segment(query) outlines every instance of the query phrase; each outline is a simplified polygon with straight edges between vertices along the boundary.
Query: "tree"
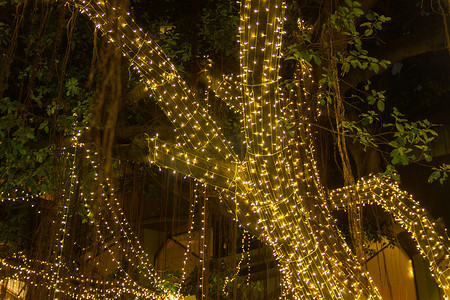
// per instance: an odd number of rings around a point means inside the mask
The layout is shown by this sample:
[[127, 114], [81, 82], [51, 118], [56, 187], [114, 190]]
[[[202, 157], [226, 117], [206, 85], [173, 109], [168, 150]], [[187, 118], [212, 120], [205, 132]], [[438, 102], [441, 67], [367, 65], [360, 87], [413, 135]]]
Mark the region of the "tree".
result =
[[[229, 101], [230, 106], [242, 117], [241, 125], [245, 140], [245, 157], [239, 157], [211, 116], [204, 102], [198, 99], [178, 74], [174, 66], [159, 47], [153, 43], [125, 12], [107, 2], [70, 1], [80, 7], [113, 44], [121, 48], [132, 64], [139, 72], [148, 89], [155, 95], [159, 105], [175, 127], [178, 139], [171, 142], [162, 140], [157, 136], [144, 140], [149, 152], [146, 159], [159, 165], [193, 177], [217, 188], [228, 207], [237, 217], [241, 224], [272, 247], [283, 272], [284, 284], [288, 293], [298, 298], [353, 299], [381, 298], [359, 262], [361, 253], [353, 254], [335, 224], [330, 210], [349, 207], [351, 211], [354, 239], [358, 240], [360, 204], [376, 203], [391, 213], [413, 236], [424, 256], [430, 261], [436, 279], [448, 297], [449, 237], [414, 200], [389, 180], [372, 177], [354, 181], [348, 156], [344, 128], [341, 124], [346, 124], [343, 96], [350, 87], [341, 83], [340, 75], [348, 75], [346, 82], [356, 85], [363, 75], [349, 72], [351, 68], [369, 69], [377, 74], [388, 62], [372, 59], [361, 47], [361, 37], [355, 27], [364, 13], [357, 2], [350, 1], [334, 10], [329, 7], [327, 26], [322, 30], [329, 56], [322, 60], [325, 72], [312, 68], [311, 62], [321, 66], [321, 58], [309, 49], [303, 52], [301, 43], [292, 47], [291, 52], [296, 61], [292, 89], [280, 90], [280, 64], [285, 4], [278, 0], [266, 1], [251, 0], [242, 2], [239, 37], [241, 70], [240, 83], [223, 81], [216, 93]], [[348, 187], [329, 192], [323, 186], [316, 160], [316, 147], [311, 123], [316, 117], [317, 103], [321, 100], [328, 101], [335, 119], [339, 150]], [[360, 24], [370, 30], [384, 23], [380, 16], [368, 15], [369, 22]], [[373, 101], [380, 111], [385, 110], [382, 94], [375, 92]], [[241, 90], [242, 99], [236, 96], [226, 97], [226, 84], [231, 84], [231, 90]], [[348, 43], [353, 43], [354, 50], [340, 57]], [[350, 38], [344, 45], [335, 42], [349, 34]], [[369, 9], [372, 1], [366, 1], [364, 9]], [[324, 75], [324, 80], [309, 80]], [[366, 38], [373, 32], [365, 31]]]
[[[296, 139], [289, 136], [287, 127], [282, 120], [294, 120], [295, 109], [286, 109], [290, 103], [281, 96], [278, 71], [283, 25], [283, 3], [279, 1], [247, 1], [242, 3], [240, 28], [242, 103], [234, 106], [240, 109], [246, 144], [246, 156], [244, 160], [240, 160], [208, 113], [204, 105], [195, 98], [178, 76], [174, 67], [161, 51], [148, 40], [131, 19], [121, 14], [119, 30], [124, 51], [138, 69], [150, 89], [157, 95], [159, 104], [175, 126], [179, 137], [178, 143], [169, 143], [154, 137], [149, 139], [150, 161], [204, 181], [221, 189], [224, 199], [239, 217], [240, 222], [272, 246], [281, 265], [288, 289], [297, 297], [320, 297], [342, 299], [379, 297], [368, 276], [351, 253], [332, 220], [329, 206], [325, 204], [326, 194], [321, 185], [314, 157], [314, 147], [307, 118], [308, 107], [298, 107], [299, 115], [304, 117], [302, 123], [297, 124]], [[438, 282], [447, 291], [448, 239], [445, 233], [432, 237], [438, 241], [434, 247], [428, 244], [428, 235], [439, 231], [427, 215], [420, 210], [415, 202], [392, 184], [374, 178], [345, 189], [344, 193], [331, 193], [328, 200], [336, 203], [356, 192], [363, 203], [372, 199], [396, 216], [408, 230], [413, 233], [419, 246], [433, 265]], [[106, 33], [118, 29], [101, 17], [113, 8], [106, 5], [88, 4], [86, 9], [91, 18]], [[415, 224], [414, 218], [420, 218], [420, 224]], [[374, 64], [370, 67], [377, 72]]]

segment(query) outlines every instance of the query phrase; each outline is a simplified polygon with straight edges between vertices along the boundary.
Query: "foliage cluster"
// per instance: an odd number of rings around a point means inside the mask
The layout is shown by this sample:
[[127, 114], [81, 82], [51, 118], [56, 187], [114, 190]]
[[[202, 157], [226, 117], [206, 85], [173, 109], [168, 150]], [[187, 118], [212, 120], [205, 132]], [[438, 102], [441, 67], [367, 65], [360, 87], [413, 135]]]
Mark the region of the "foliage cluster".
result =
[[[302, 21], [298, 23], [296, 41], [287, 46], [285, 60], [298, 62], [305, 67], [321, 70], [318, 83], [321, 88], [315, 95], [323, 110], [332, 109], [332, 104], [338, 93], [346, 84], [346, 76], [358, 72], [372, 72], [376, 75], [389, 68], [391, 62], [385, 59], [376, 58], [371, 56], [366, 48], [370, 41], [375, 41], [375, 45], [381, 40], [380, 35], [384, 25], [392, 19], [372, 10], [366, 13], [361, 9], [362, 5], [358, 1], [346, 0], [344, 5], [338, 7], [335, 11], [323, 25], [322, 32], [328, 32], [329, 39], [323, 38], [327, 34], [322, 34], [319, 39], [311, 26]], [[436, 129], [439, 125], [431, 123], [428, 119], [418, 120], [410, 120], [396, 107], [400, 104], [386, 97], [386, 90], [373, 89], [371, 79], [364, 82], [347, 90], [346, 94], [338, 96], [345, 97], [349, 112], [344, 121], [337, 125], [343, 129], [343, 134], [354, 143], [358, 143], [367, 148], [377, 149], [379, 153], [384, 159], [384, 172], [380, 175], [400, 179], [395, 166], [413, 163], [428, 164], [434, 171], [429, 177], [430, 182], [438, 179], [442, 183], [447, 179], [449, 164], [443, 164], [439, 166], [432, 165], [431, 147], [437, 135]], [[299, 84], [299, 80], [285, 80], [284, 85], [287, 90]], [[335, 63], [339, 68], [339, 78], [333, 75], [332, 67]], [[293, 5], [289, 9], [296, 11], [298, 7]]]
[[[15, 189], [22, 189], [32, 194], [50, 194], [54, 192], [51, 181], [54, 176], [53, 166], [58, 165], [55, 161], [62, 146], [67, 143], [66, 139], [71, 137], [80, 129], [87, 125], [93, 94], [82, 85], [86, 83], [87, 71], [80, 72], [82, 65], [89, 65], [90, 61], [82, 52], [86, 51], [86, 41], [93, 32], [86, 26], [80, 26], [70, 41], [54, 41], [58, 30], [58, 15], [62, 4], [39, 8], [33, 18], [24, 20], [19, 29], [20, 31], [17, 41], [11, 41], [11, 25], [2, 23], [4, 27], [2, 41], [7, 44], [17, 43], [14, 62], [8, 70], [9, 79], [6, 83], [0, 103], [0, 172], [1, 192], [7, 193]], [[63, 57], [65, 49], [57, 43], [70, 42], [73, 60], [66, 68], [59, 57]], [[47, 22], [47, 32], [38, 32], [42, 22]], [[12, 11], [11, 5], [3, 1], [1, 9]], [[24, 13], [28, 14], [33, 7], [28, 7]], [[40, 19], [45, 13], [49, 13], [45, 20]], [[65, 78], [57, 78], [62, 72]], [[71, 25], [65, 24], [65, 31]], [[2, 61], [3, 68], [8, 67]]]

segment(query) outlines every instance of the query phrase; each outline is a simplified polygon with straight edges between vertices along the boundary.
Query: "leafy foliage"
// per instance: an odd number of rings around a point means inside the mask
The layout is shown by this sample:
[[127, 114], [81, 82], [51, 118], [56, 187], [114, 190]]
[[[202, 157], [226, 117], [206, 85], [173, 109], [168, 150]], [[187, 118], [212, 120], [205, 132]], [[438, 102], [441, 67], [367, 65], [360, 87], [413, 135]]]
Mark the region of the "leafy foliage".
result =
[[430, 183], [436, 180], [440, 180], [439, 181], [442, 185], [446, 179], [447, 181], [448, 175], [450, 172], [450, 165], [445, 163], [441, 165], [441, 166], [433, 168], [434, 172], [429, 176], [428, 180]]
[[[56, 154], [58, 150], [57, 142], [64, 142], [64, 137], [69, 137], [87, 125], [92, 97], [91, 93], [82, 87], [80, 83], [85, 80], [85, 75], [77, 71], [77, 66], [68, 70], [68, 77], [61, 88], [64, 99], [59, 99], [58, 87], [59, 83], [46, 62], [51, 60], [52, 52], [55, 46], [53, 40], [58, 25], [50, 20], [47, 34], [39, 38], [33, 30], [38, 20], [32, 19], [30, 25], [31, 31], [27, 39], [25, 34], [19, 36], [19, 49], [23, 49], [24, 53], [18, 51], [17, 56], [28, 56], [30, 60], [35, 59], [39, 64], [35, 67], [29, 65], [24, 67], [20, 62], [11, 66], [10, 77], [4, 96], [0, 101], [0, 178], [1, 186], [0, 191], [6, 192], [18, 188], [23, 188], [34, 194], [47, 194], [52, 193], [51, 181]], [[73, 60], [89, 65], [85, 55], [75, 54]], [[83, 44], [84, 33], [80, 32], [72, 43], [79, 45]], [[58, 71], [62, 66], [62, 62], [56, 61]], [[56, 15], [56, 10], [50, 12]]]
[[[365, 14], [359, 1], [346, 0], [344, 5], [338, 7], [323, 26], [323, 30], [328, 30], [329, 34], [338, 39], [332, 58], [327, 58], [330, 42], [325, 40], [318, 41], [311, 28], [300, 22], [298, 26], [299, 34], [299, 41], [290, 45], [286, 49], [285, 61], [298, 61], [304, 66], [322, 70], [318, 84], [324, 89], [317, 93], [318, 103], [325, 108], [330, 108], [338, 89], [345, 81], [345, 76], [358, 71], [368, 71], [378, 74], [389, 67], [391, 63], [386, 60], [373, 57], [369, 55], [369, 51], [365, 48], [370, 40], [379, 40], [378, 36], [383, 26], [392, 19], [372, 10]], [[387, 99], [386, 91], [379, 91], [371, 87], [373, 83], [369, 79], [364, 86], [354, 87], [352, 96], [347, 97], [350, 110], [355, 112], [337, 126], [342, 129], [345, 136], [362, 145], [364, 149], [371, 148], [378, 149], [380, 154], [386, 158], [385, 170], [381, 175], [399, 179], [395, 165], [407, 165], [413, 162], [431, 163], [432, 159], [430, 148], [438, 133], [434, 130], [436, 125], [427, 120], [411, 121], [395, 107], [391, 99]], [[442, 182], [446, 179], [446, 166], [434, 167], [434, 172], [430, 177], [430, 181], [438, 179]], [[340, 78], [338, 83], [330, 68], [335, 61], [340, 68]], [[300, 84], [298, 80], [285, 80], [284, 87], [289, 90], [294, 86]], [[389, 149], [385, 156], [387, 145]]]

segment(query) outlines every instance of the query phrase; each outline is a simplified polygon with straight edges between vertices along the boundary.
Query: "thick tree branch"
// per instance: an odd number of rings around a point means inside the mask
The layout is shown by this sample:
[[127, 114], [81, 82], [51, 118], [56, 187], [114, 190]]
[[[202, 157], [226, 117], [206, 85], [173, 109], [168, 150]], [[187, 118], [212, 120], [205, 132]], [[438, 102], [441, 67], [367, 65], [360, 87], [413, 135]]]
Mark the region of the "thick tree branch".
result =
[[[245, 170], [241, 170], [236, 174], [236, 166], [225, 161], [207, 159], [203, 154], [196, 151], [190, 150], [185, 151], [172, 142], [163, 141], [158, 138], [150, 139], [143, 135], [134, 137], [131, 144], [117, 146], [114, 150], [115, 158], [123, 160], [132, 160], [136, 162], [154, 163], [164, 168], [168, 168], [176, 171], [182, 174], [196, 178], [203, 178], [203, 182], [208, 184], [217, 188], [217, 196], [220, 196], [227, 208], [229, 213], [239, 220], [244, 227], [255, 236], [262, 236], [261, 228], [258, 227], [258, 220], [252, 209], [250, 203], [244, 199], [236, 199], [237, 196], [236, 191], [245, 191], [246, 187], [242, 186], [242, 182], [235, 182], [235, 176], [245, 179], [246, 175]], [[205, 176], [205, 172], [209, 172], [212, 176]], [[214, 174], [220, 172], [223, 174]]]
[[359, 204], [375, 204], [379, 205], [389, 212], [402, 227], [410, 232], [419, 247], [421, 253], [424, 258], [430, 261], [432, 271], [440, 286], [448, 288], [450, 285], [450, 264], [448, 260], [450, 256], [450, 240], [444, 227], [435, 222], [431, 216], [414, 200], [412, 196], [402, 190], [395, 184], [386, 180], [380, 180], [377, 176], [372, 178], [360, 180], [354, 187], [346, 187], [330, 192], [330, 199], [334, 208], [337, 209], [347, 208], [350, 195], [356, 192], [359, 197]]
[[119, 8], [113, 7], [109, 2], [101, 2], [78, 0], [71, 0], [70, 2], [80, 6], [83, 12], [87, 13], [97, 27], [99, 27], [109, 40], [121, 48], [134, 67], [141, 75], [146, 85], [156, 97], [158, 104], [173, 123], [183, 145], [188, 148], [197, 149], [212, 157], [223, 158], [230, 161], [237, 161], [237, 156], [232, 149], [208, 112], [204, 103], [197, 100], [187, 87], [186, 84], [178, 74], [174, 66], [159, 47], [151, 41], [126, 12]]
[[170, 142], [163, 141], [157, 137], [153, 137], [148, 140], [149, 152], [148, 161], [152, 164], [154, 163], [160, 166], [172, 169], [182, 174], [194, 177], [203, 181], [208, 184], [219, 188], [228, 190], [232, 185], [234, 179], [238, 171], [236, 163], [232, 164], [219, 159], [213, 159], [206, 157], [203, 153], [199, 151], [183, 149], [181, 146]]
[[174, 170], [179, 173], [196, 178], [211, 186], [220, 189], [222, 198], [232, 214], [238, 218], [246, 229], [256, 236], [261, 236], [260, 228], [258, 228], [258, 220], [249, 202], [245, 199], [236, 199], [239, 195], [239, 191], [245, 191], [241, 180], [245, 180], [246, 172], [239, 167], [237, 163], [231, 164], [223, 160], [206, 157], [200, 152], [193, 150], [189, 150], [183, 149], [176, 144], [164, 141], [156, 137], [148, 139], [149, 152], [148, 159], [149, 163]]

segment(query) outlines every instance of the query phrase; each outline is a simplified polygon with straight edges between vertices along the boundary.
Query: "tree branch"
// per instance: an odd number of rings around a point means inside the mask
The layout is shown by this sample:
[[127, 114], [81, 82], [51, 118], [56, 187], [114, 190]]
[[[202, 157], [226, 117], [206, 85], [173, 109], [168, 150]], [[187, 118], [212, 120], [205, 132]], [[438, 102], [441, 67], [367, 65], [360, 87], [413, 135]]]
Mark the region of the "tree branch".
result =
[[122, 48], [124, 55], [128, 57], [133, 67], [141, 74], [143, 81], [156, 97], [158, 104], [174, 125], [184, 147], [192, 149], [200, 149], [206, 155], [226, 159], [230, 161], [238, 161], [237, 156], [209, 114], [204, 103], [197, 100], [187, 87], [186, 84], [178, 74], [174, 66], [159, 47], [150, 40], [142, 30], [123, 9], [113, 6], [107, 2], [102, 2], [78, 0], [69, 1], [79, 6], [83, 12], [89, 16], [97, 27], [101, 29], [111, 42]]
[[136, 136], [131, 144], [118, 146], [115, 150], [115, 157], [119, 159], [151, 163], [174, 170], [182, 174], [196, 178], [206, 183], [219, 189], [218, 193], [228, 208], [230, 213], [241, 221], [244, 227], [255, 236], [261, 236], [261, 229], [258, 225], [258, 220], [249, 202], [245, 199], [235, 199], [239, 196], [239, 192], [245, 192], [247, 188], [242, 183], [247, 181], [246, 169], [238, 168], [237, 163], [231, 164], [224, 160], [216, 159], [210, 159], [201, 152], [193, 150], [187, 150], [172, 142], [163, 141], [158, 137], [148, 138], [142, 135]]
[[148, 138], [149, 151], [148, 160], [152, 165], [154, 163], [162, 167], [172, 169], [182, 174], [196, 178], [210, 185], [227, 190], [231, 189], [234, 178], [237, 171], [237, 164], [229, 163], [223, 160], [206, 157], [203, 153], [198, 151], [185, 149], [178, 145], [170, 142], [163, 141], [157, 137]]
[[240, 80], [230, 75], [214, 75], [209, 71], [204, 72], [200, 78], [204, 82], [208, 85], [208, 88], [214, 91], [215, 95], [223, 101], [232, 109], [237, 113], [242, 112], [242, 96], [241, 85]]
[[355, 192], [359, 195], [358, 204], [375, 204], [379, 205], [393, 216], [398, 223], [411, 234], [419, 247], [422, 256], [430, 262], [432, 271], [440, 286], [445, 287], [449, 287], [450, 283], [450, 264], [448, 260], [450, 256], [450, 241], [444, 226], [434, 221], [432, 217], [414, 200], [412, 196], [401, 190], [396, 184], [386, 180], [382, 180], [377, 177], [373, 177], [368, 179], [361, 179], [354, 187], [345, 187], [331, 192], [330, 197], [331, 205], [336, 209], [347, 208], [349, 203], [350, 195]]

